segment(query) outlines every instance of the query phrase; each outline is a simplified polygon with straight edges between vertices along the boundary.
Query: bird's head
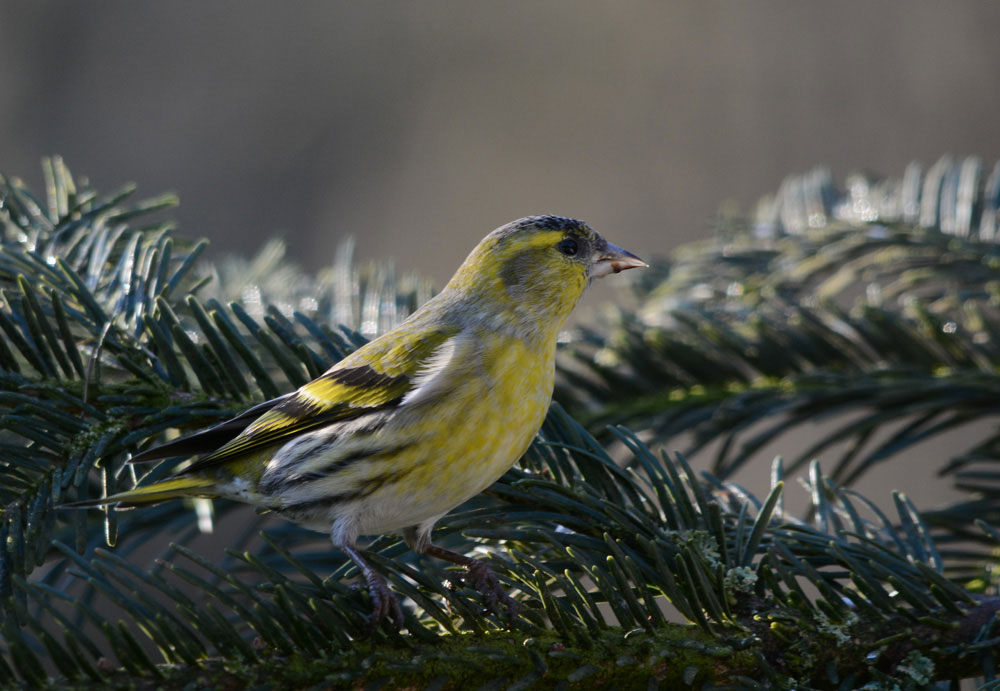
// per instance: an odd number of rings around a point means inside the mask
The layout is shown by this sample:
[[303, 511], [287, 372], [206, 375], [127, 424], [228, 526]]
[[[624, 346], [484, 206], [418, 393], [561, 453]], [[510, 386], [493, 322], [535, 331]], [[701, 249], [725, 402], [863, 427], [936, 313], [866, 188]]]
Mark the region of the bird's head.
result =
[[486, 236], [472, 252], [450, 281], [446, 289], [465, 296], [485, 307], [520, 315], [519, 321], [551, 320], [557, 329], [569, 314], [592, 279], [647, 264], [631, 253], [608, 242], [586, 224], [574, 219], [547, 215], [523, 218], [501, 227]]

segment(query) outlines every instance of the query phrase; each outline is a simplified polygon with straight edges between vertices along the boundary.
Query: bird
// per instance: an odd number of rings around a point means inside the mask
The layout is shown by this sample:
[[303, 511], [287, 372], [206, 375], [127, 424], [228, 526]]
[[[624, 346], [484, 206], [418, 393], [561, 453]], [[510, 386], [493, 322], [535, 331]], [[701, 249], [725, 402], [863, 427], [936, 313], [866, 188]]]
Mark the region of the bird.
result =
[[255, 505], [329, 536], [333, 544], [351, 560], [364, 579], [373, 605], [367, 626], [374, 631], [388, 616], [397, 632], [403, 625], [402, 607], [382, 576], [370, 567], [357, 546], [359, 537], [400, 533], [412, 551], [466, 567], [466, 579], [496, 612], [502, 603], [513, 619], [518, 606], [502, 587], [487, 562], [435, 545], [431, 539], [433, 527], [447, 512], [492, 485], [524, 454], [539, 430], [553, 397], [557, 336], [589, 283], [595, 278], [648, 265], [633, 254], [608, 242], [583, 221], [552, 215], [525, 217], [497, 228], [478, 243], [444, 288], [396, 327], [361, 346], [317, 378], [287, 394], [255, 406], [226, 422], [140, 453], [130, 459], [133, 464], [179, 457], [198, 457], [166, 480], [72, 505], [130, 508], [180, 497], [222, 497]]

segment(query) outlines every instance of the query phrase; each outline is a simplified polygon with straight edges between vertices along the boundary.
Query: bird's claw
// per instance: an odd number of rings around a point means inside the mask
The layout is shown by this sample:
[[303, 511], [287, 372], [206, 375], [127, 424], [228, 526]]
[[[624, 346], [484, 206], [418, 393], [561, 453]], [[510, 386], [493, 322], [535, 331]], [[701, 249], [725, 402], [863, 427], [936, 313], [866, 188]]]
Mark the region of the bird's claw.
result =
[[391, 619], [393, 628], [397, 632], [402, 628], [404, 619], [402, 609], [396, 596], [389, 588], [383, 577], [373, 571], [369, 571], [366, 577], [366, 582], [373, 605], [373, 609], [366, 627], [366, 635], [372, 635], [388, 615]]
[[520, 607], [519, 603], [510, 597], [501, 585], [494, 571], [484, 560], [475, 560], [467, 566], [467, 580], [484, 598], [489, 609], [499, 614], [501, 604], [506, 608], [508, 617], [511, 622], [515, 619]]

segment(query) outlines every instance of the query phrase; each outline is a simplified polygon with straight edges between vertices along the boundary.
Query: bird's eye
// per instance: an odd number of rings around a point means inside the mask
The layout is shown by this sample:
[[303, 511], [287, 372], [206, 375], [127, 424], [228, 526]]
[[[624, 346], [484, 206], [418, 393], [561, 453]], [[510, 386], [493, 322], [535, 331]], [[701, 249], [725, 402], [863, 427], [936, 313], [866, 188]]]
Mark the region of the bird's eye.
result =
[[571, 238], [566, 238], [557, 245], [557, 249], [566, 256], [571, 257], [576, 256], [579, 250], [577, 241]]

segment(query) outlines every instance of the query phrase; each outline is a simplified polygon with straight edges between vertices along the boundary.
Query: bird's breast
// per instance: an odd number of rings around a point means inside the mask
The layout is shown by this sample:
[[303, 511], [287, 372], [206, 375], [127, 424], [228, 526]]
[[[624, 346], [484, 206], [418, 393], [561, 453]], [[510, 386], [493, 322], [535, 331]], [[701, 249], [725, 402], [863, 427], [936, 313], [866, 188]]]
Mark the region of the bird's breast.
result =
[[425, 444], [426, 460], [420, 466], [424, 471], [416, 474], [414, 485], [429, 488], [447, 479], [449, 487], [442, 493], [455, 505], [485, 489], [510, 468], [527, 449], [545, 417], [552, 395], [554, 375], [554, 353], [540, 353], [524, 341], [497, 336], [483, 339], [478, 358], [474, 358], [470, 368], [455, 386], [451, 395], [439, 401], [433, 417], [446, 422]]

